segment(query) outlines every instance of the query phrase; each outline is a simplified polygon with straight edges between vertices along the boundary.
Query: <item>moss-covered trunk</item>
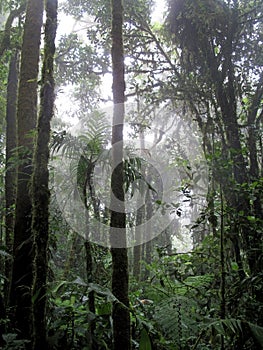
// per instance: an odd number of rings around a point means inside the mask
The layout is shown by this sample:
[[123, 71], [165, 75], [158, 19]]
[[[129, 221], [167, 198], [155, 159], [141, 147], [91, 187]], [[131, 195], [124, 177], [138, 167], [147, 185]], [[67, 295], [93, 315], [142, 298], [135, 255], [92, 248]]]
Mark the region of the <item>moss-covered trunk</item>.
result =
[[54, 97], [53, 63], [55, 50], [55, 41], [57, 25], [57, 0], [46, 0], [46, 16], [45, 35], [44, 58], [42, 72], [42, 83], [40, 99], [40, 111], [38, 120], [37, 131], [36, 146], [34, 155], [32, 189], [32, 197], [33, 209], [32, 226], [34, 238], [34, 273], [33, 294], [34, 306], [33, 304], [34, 328], [33, 338], [34, 344], [33, 348], [36, 350], [47, 350], [46, 335], [47, 337], [46, 318], [47, 286], [48, 260], [48, 255], [47, 251], [48, 247], [49, 227], [49, 173], [48, 169], [51, 120], [53, 115]]
[[123, 6], [121, 0], [112, 0], [112, 55], [113, 77], [113, 93], [114, 107], [112, 133], [112, 146], [113, 168], [111, 180], [111, 189], [113, 194], [111, 202], [114, 208], [111, 213], [111, 248], [113, 273], [112, 274], [112, 291], [115, 296], [123, 305], [116, 303], [113, 306], [113, 346], [115, 350], [128, 350], [131, 348], [130, 331], [129, 303], [128, 292], [129, 285], [128, 278], [128, 260], [126, 244], [126, 221], [124, 197], [123, 150], [123, 134], [125, 90], [124, 69], [123, 40], [122, 36], [123, 14]]
[[[12, 308], [13, 322], [15, 327], [19, 333], [19, 337], [25, 339], [31, 339], [32, 333], [32, 301], [31, 294], [33, 277], [32, 266], [32, 232], [31, 228], [32, 208], [30, 190], [30, 180], [32, 173], [32, 157], [34, 142], [34, 134], [36, 126], [37, 112], [37, 87], [41, 28], [43, 21], [43, 0], [28, 0], [24, 29], [21, 56], [21, 61], [17, 108], [18, 152], [19, 164], [18, 173], [14, 235], [14, 244], [13, 251], [14, 259], [12, 273], [12, 278], [10, 296], [10, 305]], [[27, 347], [30, 348], [30, 342]]]

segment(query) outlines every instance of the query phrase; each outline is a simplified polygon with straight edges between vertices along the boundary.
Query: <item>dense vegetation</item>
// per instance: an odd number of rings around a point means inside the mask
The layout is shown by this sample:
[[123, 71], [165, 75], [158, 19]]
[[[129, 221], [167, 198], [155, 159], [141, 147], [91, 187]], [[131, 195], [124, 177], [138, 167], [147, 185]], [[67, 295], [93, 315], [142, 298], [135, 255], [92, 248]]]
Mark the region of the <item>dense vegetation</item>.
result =
[[[255, 350], [263, 348], [263, 190], [263, 21], [263, 5], [261, 0], [165, 0], [156, 13], [158, 1], [148, 0], [0, 0], [0, 248], [0, 348], [33, 350], [62, 349], [217, 350]], [[72, 22], [73, 31], [67, 30]]]

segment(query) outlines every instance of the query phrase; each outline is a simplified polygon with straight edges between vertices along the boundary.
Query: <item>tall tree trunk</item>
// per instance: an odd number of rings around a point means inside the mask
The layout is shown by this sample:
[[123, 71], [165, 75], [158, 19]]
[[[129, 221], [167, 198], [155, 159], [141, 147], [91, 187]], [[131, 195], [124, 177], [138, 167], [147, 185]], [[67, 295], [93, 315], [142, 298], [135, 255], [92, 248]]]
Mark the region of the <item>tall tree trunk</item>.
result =
[[17, 110], [18, 150], [19, 161], [16, 204], [14, 235], [14, 244], [13, 253], [14, 257], [10, 297], [10, 304], [13, 310], [13, 317], [14, 325], [20, 332], [19, 337], [25, 339], [31, 339], [32, 333], [32, 302], [31, 293], [33, 278], [32, 265], [32, 232], [31, 228], [32, 208], [31, 198], [29, 188], [30, 180], [32, 173], [32, 157], [37, 114], [37, 87], [39, 58], [40, 38], [43, 19], [43, 0], [28, 0], [24, 30], [21, 57], [21, 62]]
[[[144, 233], [141, 226], [143, 222], [145, 219], [145, 214], [146, 208], [145, 204], [141, 205], [141, 201], [142, 200], [138, 199], [137, 204], [138, 207], [136, 215], [135, 236], [135, 244], [133, 251], [133, 274], [137, 281], [140, 281], [141, 277], [141, 271], [142, 249], [143, 245], [142, 243], [144, 236], [143, 238]], [[140, 146], [141, 150], [145, 150], [144, 133], [142, 129], [139, 133]], [[140, 186], [140, 188], [141, 196], [148, 192], [146, 190], [146, 185], [144, 184]], [[137, 109], [138, 115], [140, 112], [140, 103], [138, 99], [137, 105]], [[138, 169], [142, 173], [144, 177], [145, 175], [145, 169], [141, 168], [142, 169]]]
[[[86, 210], [85, 218], [86, 226], [86, 239], [84, 245], [85, 249], [86, 263], [86, 273], [87, 281], [88, 283], [92, 283], [94, 282], [93, 275], [93, 247], [91, 242], [90, 241], [90, 223], [89, 208], [87, 202], [87, 197], [85, 191], [83, 191], [85, 194], [84, 199]], [[88, 336], [88, 340], [89, 348], [92, 350], [96, 350], [98, 349], [96, 341], [94, 336], [96, 328], [96, 324], [93, 319], [90, 323], [90, 326]], [[93, 313], [94, 314], [96, 313], [95, 300], [95, 295], [94, 291], [90, 291], [88, 294], [88, 306], [89, 312]], [[96, 212], [94, 206], [94, 213]], [[85, 182], [85, 187], [86, 185], [86, 180]]]
[[[257, 182], [260, 177], [260, 169], [258, 158], [258, 153], [257, 144], [260, 139], [260, 130], [259, 125], [257, 125], [260, 118], [256, 119], [261, 107], [260, 108], [261, 104], [263, 95], [263, 72], [258, 81], [258, 85], [253, 97], [251, 99], [251, 104], [249, 109], [248, 118], [248, 145], [250, 165], [249, 172], [251, 182]], [[260, 274], [262, 270], [263, 266], [262, 255], [262, 233], [260, 228], [255, 227], [253, 234], [251, 235], [252, 247], [251, 257], [252, 263], [251, 267], [254, 274]], [[262, 222], [263, 217], [262, 202], [262, 193], [259, 189], [253, 193], [253, 203], [252, 214]]]
[[[93, 262], [92, 249], [92, 245], [89, 241], [88, 238], [85, 242], [86, 263], [86, 267], [87, 281], [89, 283], [93, 283]], [[89, 346], [91, 350], [96, 350], [98, 349], [96, 341], [94, 336], [96, 328], [96, 324], [93, 319], [90, 323], [89, 336]], [[88, 295], [88, 302], [89, 312], [95, 314], [96, 310], [95, 305], [95, 296], [94, 291], [90, 291]], [[89, 221], [87, 218], [87, 225], [89, 225]]]
[[112, 291], [115, 296], [123, 305], [114, 302], [112, 315], [113, 319], [113, 341], [115, 350], [131, 350], [129, 304], [128, 292], [129, 288], [128, 267], [128, 258], [126, 244], [126, 230], [125, 232], [126, 221], [124, 197], [123, 150], [123, 136], [124, 106], [125, 98], [124, 93], [125, 89], [124, 70], [123, 40], [122, 36], [123, 14], [123, 9], [122, 0], [111, 0], [112, 10], [112, 55], [113, 77], [113, 97], [114, 105], [112, 135], [112, 146], [113, 168], [111, 180], [111, 188], [113, 195], [111, 201], [115, 206], [111, 213], [110, 231], [111, 249], [113, 270], [112, 275]]
[[[225, 258], [225, 251], [224, 240], [225, 242], [224, 232], [225, 228], [224, 227], [224, 203], [223, 194], [221, 186], [220, 187], [220, 199], [221, 203], [220, 224], [220, 264], [221, 272], [220, 270], [221, 275], [220, 288], [220, 319], [223, 320], [226, 318], [226, 279]], [[221, 335], [221, 350], [225, 349], [224, 335]]]
[[[254, 215], [250, 211], [250, 199], [246, 192], [242, 190], [242, 185], [249, 182], [249, 172], [247, 169], [245, 159], [242, 150], [242, 145], [240, 133], [240, 129], [238, 123], [236, 86], [235, 77], [235, 70], [233, 62], [233, 43], [237, 28], [238, 15], [237, 11], [233, 11], [231, 16], [229, 16], [229, 23], [227, 36], [225, 44], [224, 65], [221, 72], [215, 68], [215, 66], [211, 61], [210, 72], [212, 79], [215, 83], [215, 92], [218, 105], [221, 111], [222, 119], [226, 134], [226, 139], [228, 143], [228, 148], [233, 167], [233, 181], [240, 187], [238, 192], [231, 194], [231, 201], [230, 206], [235, 209], [236, 213], [247, 213], [247, 215]], [[237, 225], [239, 229], [251, 274], [256, 272], [257, 261], [260, 259], [261, 252], [258, 248], [258, 242], [260, 238], [242, 214]], [[252, 106], [252, 114], [248, 112], [248, 123], [252, 129], [254, 117], [254, 109]], [[225, 189], [225, 197], [229, 197], [229, 189]], [[254, 163], [255, 159], [250, 153], [250, 160]], [[251, 138], [251, 132], [249, 132], [249, 141], [253, 141]], [[250, 151], [253, 142], [249, 142]], [[227, 78], [227, 84], [223, 83]], [[222, 181], [222, 186], [226, 187]], [[252, 153], [256, 150], [252, 149]]]
[[32, 189], [32, 203], [33, 207], [32, 218], [32, 226], [34, 238], [34, 273], [33, 296], [34, 303], [33, 306], [34, 326], [33, 347], [36, 350], [47, 350], [47, 345], [46, 337], [47, 335], [46, 314], [47, 292], [48, 254], [47, 254], [49, 234], [49, 199], [50, 195], [49, 188], [49, 172], [48, 168], [49, 154], [49, 147], [51, 124], [51, 120], [53, 115], [54, 99], [54, 87], [53, 64], [55, 49], [55, 41], [57, 25], [57, 0], [46, 0], [46, 16], [45, 35], [44, 58], [42, 72], [42, 83], [40, 99], [40, 111], [38, 120], [36, 146], [34, 155]]
[[[19, 55], [17, 49], [12, 55], [10, 62], [7, 89], [6, 123], [6, 164], [5, 187], [5, 203], [6, 207], [5, 222], [5, 243], [8, 253], [12, 255], [13, 241], [13, 237], [15, 214], [16, 184], [16, 171], [15, 169], [16, 165], [12, 162], [12, 158], [15, 154], [15, 149], [17, 144], [16, 116], [17, 95], [18, 83], [18, 67]], [[10, 259], [6, 259], [5, 264], [5, 274], [6, 278], [4, 292], [6, 305], [8, 305], [9, 291], [11, 275], [11, 263]]]
[[143, 220], [145, 210], [145, 206], [143, 204], [143, 206], [137, 209], [136, 217], [135, 236], [135, 244], [133, 251], [133, 275], [137, 281], [140, 281], [141, 273], [142, 248], [142, 244], [141, 242], [143, 233], [141, 227]]
[[[153, 230], [151, 220], [153, 212], [153, 207], [151, 193], [149, 189], [147, 189], [146, 196], [146, 223], [147, 221], [146, 228], [146, 237], [151, 237], [150, 232]], [[151, 239], [149, 240], [144, 243], [145, 257], [145, 261], [147, 265], [151, 265], [152, 255], [152, 248], [153, 248]], [[146, 281], [150, 274], [148, 269], [146, 267], [144, 274], [144, 281], [145, 279]], [[150, 174], [149, 173], [147, 179], [148, 183], [151, 183], [152, 179]]]

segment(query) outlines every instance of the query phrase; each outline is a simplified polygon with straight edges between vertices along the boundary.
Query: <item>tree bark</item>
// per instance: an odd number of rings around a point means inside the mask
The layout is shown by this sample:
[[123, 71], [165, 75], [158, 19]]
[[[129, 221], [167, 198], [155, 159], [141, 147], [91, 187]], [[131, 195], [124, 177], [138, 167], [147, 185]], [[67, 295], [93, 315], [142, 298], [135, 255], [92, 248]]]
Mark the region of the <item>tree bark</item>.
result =
[[[153, 213], [153, 209], [152, 198], [151, 193], [149, 189], [147, 189], [146, 196], [146, 220], [147, 224], [146, 225], [146, 237], [150, 237], [149, 231], [150, 232], [151, 232], [153, 228], [152, 228], [151, 220]], [[145, 257], [145, 261], [147, 265], [150, 265], [152, 260], [152, 252], [153, 248], [152, 241], [150, 240], [144, 243]], [[144, 274], [144, 280], [148, 280], [146, 279], [148, 278], [150, 273], [148, 269], [146, 267]], [[152, 179], [151, 175], [149, 173], [147, 179], [148, 183], [151, 183]]]
[[113, 168], [111, 180], [111, 190], [118, 202], [112, 197], [111, 204], [115, 203], [115, 208], [111, 211], [110, 234], [112, 261], [112, 291], [115, 296], [122, 304], [116, 302], [113, 306], [112, 319], [113, 317], [113, 346], [115, 350], [127, 350], [131, 349], [130, 323], [128, 289], [129, 289], [128, 266], [128, 258], [126, 244], [126, 230], [125, 232], [126, 220], [124, 197], [123, 150], [123, 136], [124, 106], [125, 98], [124, 93], [125, 89], [124, 70], [123, 38], [122, 36], [123, 14], [123, 6], [121, 0], [112, 0], [112, 57], [113, 79], [113, 98], [114, 104], [112, 134], [112, 146]]
[[32, 226], [34, 238], [34, 258], [33, 309], [34, 322], [33, 347], [36, 350], [44, 350], [48, 349], [47, 340], [46, 307], [47, 299], [48, 250], [49, 230], [49, 199], [50, 195], [49, 188], [49, 172], [48, 168], [49, 156], [49, 148], [51, 124], [51, 120], [53, 115], [54, 99], [54, 87], [53, 64], [55, 49], [55, 41], [57, 25], [57, 0], [46, 0], [46, 14], [45, 35], [44, 58], [42, 72], [42, 83], [40, 99], [40, 111], [38, 120], [36, 144], [33, 165], [32, 192], [32, 203], [33, 207], [32, 218]]
[[[10, 296], [10, 305], [12, 308], [13, 322], [16, 329], [18, 329], [20, 338], [31, 340], [32, 334], [32, 302], [31, 293], [33, 278], [32, 265], [32, 232], [31, 228], [32, 208], [31, 197], [29, 188], [32, 171], [32, 157], [37, 116], [37, 86], [41, 29], [43, 21], [43, 0], [28, 0], [24, 29], [21, 56], [21, 63], [18, 96], [17, 113], [18, 147], [18, 157], [19, 161], [18, 174], [15, 218], [13, 255], [14, 259], [12, 273], [12, 278]], [[28, 348], [32, 347], [29, 342]]]
[[[9, 66], [8, 82], [7, 87], [6, 125], [6, 163], [5, 186], [5, 203], [6, 207], [5, 218], [5, 243], [8, 253], [12, 256], [13, 241], [13, 237], [15, 214], [16, 183], [16, 164], [12, 159], [15, 155], [15, 151], [17, 143], [16, 116], [17, 97], [18, 81], [18, 68], [19, 54], [17, 50], [12, 55]], [[12, 265], [10, 259], [6, 259], [5, 264], [5, 274], [6, 278], [4, 291], [6, 307], [8, 304], [11, 273], [11, 269]]]
[[[142, 242], [144, 237], [144, 233], [141, 227], [142, 224], [145, 219], [146, 213], [146, 204], [141, 205], [140, 201], [142, 200], [138, 199], [137, 204], [138, 208], [136, 214], [135, 237], [135, 244], [133, 251], [133, 275], [138, 282], [141, 280], [141, 265], [143, 246]], [[145, 149], [144, 133], [142, 130], [139, 132], [140, 146], [141, 150]], [[141, 196], [148, 192], [146, 189], [146, 184], [140, 185]], [[140, 103], [138, 99], [137, 105], [137, 109], [138, 115], [140, 112]], [[145, 169], [139, 169], [145, 178]], [[145, 194], [146, 200], [147, 196]]]
[[143, 204], [143, 206], [137, 209], [136, 217], [135, 234], [135, 244], [133, 251], [133, 275], [137, 281], [140, 281], [141, 274], [141, 270], [142, 250], [142, 242], [141, 244], [143, 234], [142, 230], [140, 226], [143, 222], [143, 219], [145, 210], [145, 206]]

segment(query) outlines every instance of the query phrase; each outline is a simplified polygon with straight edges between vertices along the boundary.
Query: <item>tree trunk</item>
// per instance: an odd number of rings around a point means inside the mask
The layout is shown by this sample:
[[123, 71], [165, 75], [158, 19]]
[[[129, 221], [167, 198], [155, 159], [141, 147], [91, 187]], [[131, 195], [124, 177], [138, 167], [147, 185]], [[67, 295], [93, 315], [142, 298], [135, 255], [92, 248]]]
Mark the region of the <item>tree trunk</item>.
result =
[[[152, 225], [150, 220], [151, 220], [153, 213], [153, 209], [152, 198], [151, 193], [149, 189], [147, 189], [146, 196], [146, 223], [147, 221], [146, 228], [146, 237], [151, 237], [150, 232], [153, 230]], [[152, 260], [152, 248], [153, 248], [151, 239], [145, 243], [144, 242], [145, 257], [145, 261], [147, 265], [150, 265]], [[145, 279], [146, 281], [149, 276], [149, 269], [146, 268], [145, 270], [144, 277], [144, 281]], [[150, 174], [149, 174], [147, 179], [148, 183], [151, 183], [152, 179]]]
[[[88, 241], [90, 240], [86, 240], [85, 243], [86, 262], [86, 266], [87, 282], [89, 283], [93, 283], [93, 265], [92, 248], [92, 244]], [[94, 350], [98, 349], [96, 341], [94, 336], [96, 328], [96, 324], [93, 319], [90, 323], [89, 336], [89, 345], [90, 349]], [[95, 296], [94, 291], [90, 291], [88, 295], [88, 302], [89, 312], [95, 314], [96, 310], [95, 305]], [[88, 221], [87, 224], [89, 224]]]
[[44, 58], [42, 72], [42, 83], [40, 101], [40, 111], [38, 120], [36, 146], [34, 155], [32, 189], [32, 199], [33, 209], [32, 224], [34, 239], [34, 273], [33, 296], [34, 335], [33, 339], [34, 343], [33, 349], [38, 350], [47, 350], [47, 345], [46, 337], [47, 335], [46, 314], [47, 292], [48, 256], [47, 252], [49, 235], [49, 199], [50, 195], [49, 188], [49, 172], [48, 168], [49, 154], [49, 146], [51, 125], [51, 120], [53, 115], [54, 99], [54, 89], [53, 64], [55, 49], [55, 41], [57, 25], [57, 0], [46, 0], [46, 7], [45, 43], [44, 52]]
[[[18, 51], [15, 51], [12, 56], [10, 61], [9, 70], [7, 89], [6, 123], [6, 163], [5, 186], [5, 202], [6, 206], [5, 219], [5, 243], [8, 253], [12, 255], [13, 241], [13, 236], [15, 215], [16, 182], [16, 164], [12, 162], [12, 158], [15, 154], [15, 149], [17, 144], [16, 139], [17, 132], [16, 127], [16, 108], [17, 100], [18, 78], [18, 66], [19, 56]], [[5, 264], [5, 274], [6, 278], [4, 292], [6, 306], [8, 304], [11, 273], [11, 263], [10, 259], [6, 259]]]
[[113, 317], [113, 346], [115, 350], [131, 350], [129, 304], [128, 291], [129, 287], [128, 274], [128, 260], [126, 244], [126, 220], [124, 198], [123, 150], [123, 132], [125, 91], [124, 70], [123, 41], [122, 35], [123, 15], [123, 6], [121, 0], [112, 0], [112, 55], [113, 77], [113, 97], [114, 105], [112, 135], [112, 146], [113, 168], [111, 180], [111, 189], [113, 194], [111, 200], [111, 204], [115, 206], [111, 213], [110, 232], [112, 263], [113, 272], [112, 273], [112, 291], [115, 296], [122, 304], [116, 302], [113, 306], [112, 319]]
[[[133, 251], [133, 274], [136, 280], [140, 282], [141, 276], [141, 270], [142, 250], [143, 244], [142, 244], [144, 233], [141, 226], [142, 225], [144, 220], [145, 220], [146, 210], [146, 206], [145, 204], [141, 205], [141, 201], [142, 200], [138, 199], [137, 204], [136, 222], [135, 229], [135, 244]], [[145, 149], [144, 133], [142, 130], [139, 132], [140, 146], [141, 150]], [[146, 186], [145, 184], [144, 184], [140, 186], [140, 188], [141, 196], [147, 193]], [[145, 178], [145, 169], [142, 168], [137, 170], [140, 171]], [[138, 99], [137, 107], [138, 115], [140, 112], [140, 103]]]
[[[31, 198], [29, 188], [30, 180], [32, 173], [32, 157], [37, 114], [37, 86], [39, 58], [40, 38], [43, 19], [43, 0], [28, 0], [24, 30], [21, 57], [21, 62], [17, 110], [18, 150], [18, 156], [19, 160], [17, 190], [15, 218], [13, 255], [14, 255], [10, 296], [10, 304], [12, 311], [14, 325], [19, 332], [19, 337], [25, 339], [31, 339], [32, 335], [32, 302], [31, 293], [33, 277], [32, 266], [32, 232], [31, 228], [32, 208]], [[29, 343], [28, 348], [31, 347]]]
[[139, 208], [138, 207], [136, 215], [135, 236], [135, 245], [133, 251], [133, 276], [135, 277], [136, 281], [140, 281], [141, 269], [141, 264], [142, 254], [141, 256], [142, 250], [142, 244], [141, 244], [143, 232], [140, 226], [143, 222], [143, 219], [145, 207], [143, 206]]
[[[85, 197], [86, 216], [85, 214], [86, 228], [86, 240], [84, 244], [85, 248], [86, 264], [86, 275], [88, 284], [92, 283], [94, 282], [93, 275], [93, 248], [92, 243], [88, 240], [90, 240], [90, 223], [89, 210], [86, 199]], [[98, 349], [95, 337], [94, 336], [96, 328], [96, 324], [93, 319], [90, 323], [89, 333], [88, 334], [88, 338], [89, 348], [92, 350], [96, 350]], [[88, 294], [88, 306], [89, 312], [93, 313], [95, 315], [96, 311], [95, 300], [95, 295], [94, 291], [90, 291]]]

